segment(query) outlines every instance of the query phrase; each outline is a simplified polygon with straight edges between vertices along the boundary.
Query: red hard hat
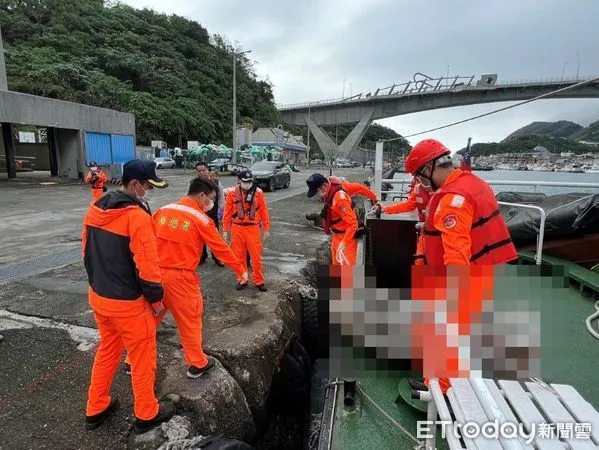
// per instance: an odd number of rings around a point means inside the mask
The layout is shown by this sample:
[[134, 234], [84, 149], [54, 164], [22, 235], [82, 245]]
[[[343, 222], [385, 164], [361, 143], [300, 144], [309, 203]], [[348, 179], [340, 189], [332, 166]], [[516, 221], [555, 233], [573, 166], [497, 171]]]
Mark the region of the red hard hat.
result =
[[410, 152], [405, 161], [405, 170], [408, 172], [413, 174], [427, 163], [439, 158], [442, 156], [450, 154], [450, 150], [437, 140], [431, 139], [426, 139], [415, 145]]

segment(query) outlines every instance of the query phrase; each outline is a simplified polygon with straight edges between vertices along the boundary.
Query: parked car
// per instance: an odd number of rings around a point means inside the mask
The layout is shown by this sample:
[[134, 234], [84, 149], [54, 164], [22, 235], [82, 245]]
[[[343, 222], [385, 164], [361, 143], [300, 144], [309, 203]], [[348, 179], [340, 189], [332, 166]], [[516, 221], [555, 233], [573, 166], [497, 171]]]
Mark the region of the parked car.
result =
[[285, 168], [285, 163], [278, 161], [258, 161], [249, 168], [251, 171], [257, 185], [261, 187], [265, 187], [266, 190], [271, 192], [280, 187], [283, 188], [288, 188], [290, 185], [291, 174]]
[[228, 163], [230, 162], [230, 159], [226, 158], [219, 158], [214, 160], [208, 164], [208, 168], [212, 170], [217, 170], [223, 172], [227, 170]]
[[159, 157], [154, 159], [154, 161], [156, 164], [156, 168], [158, 169], [171, 168], [175, 168], [176, 164], [176, 163], [173, 159], [166, 157]]

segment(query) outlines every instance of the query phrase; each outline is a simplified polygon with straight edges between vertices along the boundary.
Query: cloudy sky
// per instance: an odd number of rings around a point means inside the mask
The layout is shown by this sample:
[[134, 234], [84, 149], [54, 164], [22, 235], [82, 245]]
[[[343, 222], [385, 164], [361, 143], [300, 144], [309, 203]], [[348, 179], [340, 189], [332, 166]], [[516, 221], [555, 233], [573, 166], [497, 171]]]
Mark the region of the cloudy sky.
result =
[[[140, 8], [147, 7], [162, 12], [179, 15], [198, 21], [211, 33], [224, 35], [245, 50], [251, 50], [259, 77], [268, 77], [274, 85], [275, 99], [280, 104], [337, 98], [409, 81], [417, 71], [435, 77], [450, 75], [468, 76], [497, 73], [500, 81], [554, 79], [599, 76], [599, 0], [267, 0], [242, 1], [233, 0], [124, 0], [128, 4]], [[462, 148], [470, 135], [474, 142], [496, 141], [531, 121], [571, 120], [584, 125], [599, 119], [599, 99], [581, 100], [552, 100], [540, 101], [458, 126], [409, 139], [412, 144], [425, 137], [433, 137], [443, 141], [454, 150]], [[496, 103], [413, 114], [379, 121], [403, 135], [416, 133], [508, 105], [508, 103]]]

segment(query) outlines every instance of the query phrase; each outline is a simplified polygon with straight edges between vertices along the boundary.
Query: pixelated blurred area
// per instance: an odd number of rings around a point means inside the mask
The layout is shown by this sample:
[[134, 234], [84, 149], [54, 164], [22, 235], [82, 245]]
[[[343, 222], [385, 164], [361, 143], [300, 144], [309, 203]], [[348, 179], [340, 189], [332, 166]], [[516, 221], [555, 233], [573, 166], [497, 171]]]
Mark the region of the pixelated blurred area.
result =
[[544, 353], [546, 361], [555, 360], [560, 343], [551, 341], [551, 328], [556, 326], [554, 317], [542, 322], [541, 317], [551, 316], [551, 299], [559, 297], [568, 284], [564, 269], [560, 267], [507, 265], [503, 266], [411, 266], [410, 288], [382, 288], [377, 285], [376, 266], [321, 266], [319, 270], [318, 303], [319, 307], [319, 341], [317, 358], [327, 360], [328, 377], [365, 377], [384, 374], [395, 377], [423, 377], [428, 378], [473, 377], [516, 379], [545, 376], [552, 363], [541, 365], [541, 329], [545, 329]]

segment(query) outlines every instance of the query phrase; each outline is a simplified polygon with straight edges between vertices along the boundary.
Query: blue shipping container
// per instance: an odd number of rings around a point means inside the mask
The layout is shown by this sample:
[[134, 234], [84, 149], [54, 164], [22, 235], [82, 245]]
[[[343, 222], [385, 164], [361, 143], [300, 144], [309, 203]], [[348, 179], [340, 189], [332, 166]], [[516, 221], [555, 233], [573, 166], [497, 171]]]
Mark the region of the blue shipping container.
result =
[[111, 136], [112, 152], [112, 162], [115, 164], [120, 164], [135, 159], [135, 144], [133, 136], [112, 134]]
[[91, 161], [95, 162], [99, 165], [108, 165], [112, 163], [111, 150], [111, 137], [109, 134], [86, 132], [85, 135], [85, 144], [86, 148], [87, 164]]

